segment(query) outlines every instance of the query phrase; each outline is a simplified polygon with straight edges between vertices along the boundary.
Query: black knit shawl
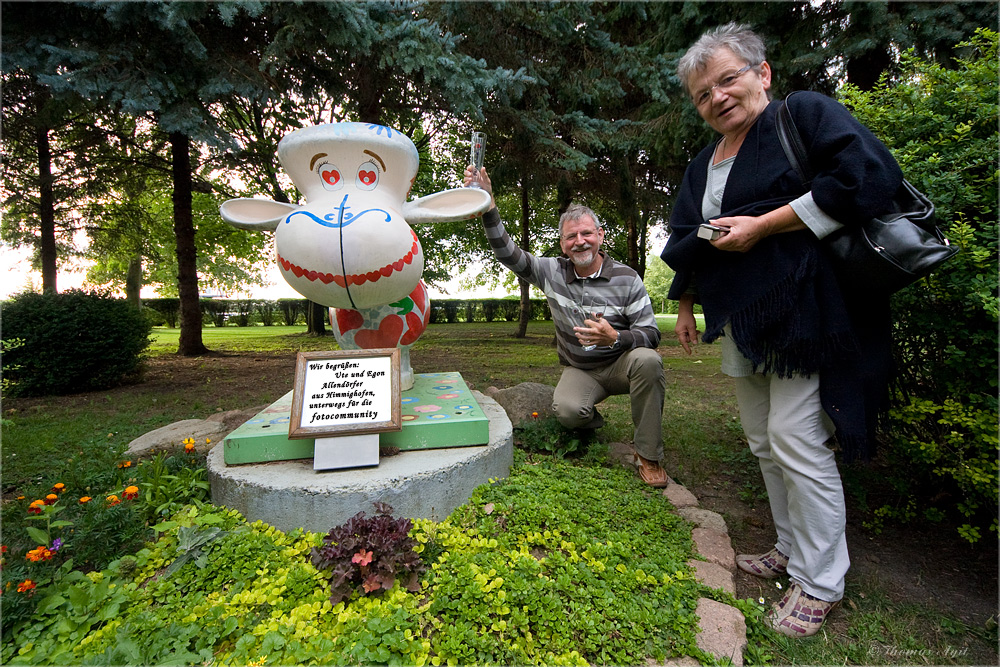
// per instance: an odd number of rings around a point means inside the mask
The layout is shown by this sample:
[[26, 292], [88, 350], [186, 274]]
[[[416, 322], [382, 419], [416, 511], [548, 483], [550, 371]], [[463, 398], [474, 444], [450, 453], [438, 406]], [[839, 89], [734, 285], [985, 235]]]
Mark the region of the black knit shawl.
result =
[[[677, 300], [697, 274], [697, 295], [706, 316], [704, 342], [716, 340], [730, 321], [734, 343], [759, 372], [775, 373], [783, 377], [820, 372], [822, 404], [834, 423], [846, 461], [869, 457], [874, 451], [874, 432], [879, 413], [884, 409], [891, 360], [888, 298], [847, 292], [839, 284], [821, 242], [808, 230], [766, 236], [747, 253], [723, 252], [697, 236], [708, 166], [715, 149], [714, 143], [703, 150], [688, 167], [670, 219], [670, 238], [661, 256], [677, 273], [668, 296]], [[888, 150], [840, 104], [816, 93], [799, 93], [789, 108], [806, 144], [816, 177], [811, 187], [815, 203], [842, 223], [852, 224], [881, 211], [889, 194], [898, 189], [903, 176]], [[760, 215], [788, 203], [806, 191], [782, 151], [775, 129], [776, 102], [771, 102], [748, 133], [734, 163], [722, 199], [722, 216]]]

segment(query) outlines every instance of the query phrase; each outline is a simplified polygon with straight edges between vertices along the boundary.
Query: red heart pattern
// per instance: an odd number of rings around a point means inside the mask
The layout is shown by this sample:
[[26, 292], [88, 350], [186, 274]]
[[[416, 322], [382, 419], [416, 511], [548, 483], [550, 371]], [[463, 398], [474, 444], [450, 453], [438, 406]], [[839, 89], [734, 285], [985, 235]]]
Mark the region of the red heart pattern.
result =
[[361, 349], [371, 349], [396, 347], [403, 332], [404, 324], [403, 319], [396, 315], [390, 315], [382, 320], [378, 329], [362, 329], [355, 334], [354, 341]]
[[364, 323], [364, 318], [363, 314], [356, 310], [343, 308], [336, 308], [336, 314], [337, 326], [341, 335], [354, 329], [360, 328]]

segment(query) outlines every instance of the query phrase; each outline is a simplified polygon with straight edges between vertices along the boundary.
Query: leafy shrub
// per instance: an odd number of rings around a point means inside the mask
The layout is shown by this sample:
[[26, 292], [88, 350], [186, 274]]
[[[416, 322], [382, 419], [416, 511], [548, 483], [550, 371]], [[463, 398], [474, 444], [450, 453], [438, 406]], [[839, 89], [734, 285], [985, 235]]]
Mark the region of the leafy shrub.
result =
[[514, 429], [514, 444], [519, 448], [529, 452], [535, 452], [555, 455], [561, 458], [568, 456], [578, 455], [586, 451], [588, 443], [592, 437], [593, 431], [584, 429], [568, 429], [560, 424], [555, 417], [527, 420]]
[[[870, 93], [848, 87], [843, 98], [854, 114], [891, 148], [906, 176], [936, 204], [938, 219], [949, 239], [962, 251], [933, 275], [893, 296], [895, 354], [900, 376], [895, 408], [890, 415], [886, 455], [892, 485], [902, 490], [897, 507], [926, 508], [930, 497], [952, 496], [964, 522], [958, 531], [971, 542], [979, 538], [983, 524], [996, 531], [998, 441], [996, 436], [998, 372], [997, 330], [998, 320], [996, 247], [998, 242], [997, 172], [996, 165], [998, 93], [997, 67], [998, 33], [981, 28], [970, 42], [961, 44], [967, 55], [952, 69], [905, 54], [900, 80], [883, 79]], [[894, 514], [889, 505], [879, 508], [883, 517]], [[920, 512], [908, 511], [897, 517], [918, 516]]]
[[11, 383], [10, 396], [37, 396], [99, 390], [119, 385], [135, 378], [142, 368], [142, 354], [150, 344], [151, 325], [138, 309], [124, 301], [98, 293], [90, 293], [79, 290], [69, 290], [60, 294], [21, 293], [8, 303], [3, 310], [3, 340], [22, 339], [23, 345], [4, 354], [7, 363], [5, 376]]
[[166, 324], [170, 328], [177, 328], [179, 318], [180, 304], [178, 298], [152, 298], [152, 299], [142, 299], [143, 306], [156, 312], [162, 316]]
[[424, 566], [414, 549], [416, 542], [408, 536], [413, 523], [408, 519], [393, 519], [390, 506], [376, 502], [377, 516], [367, 519], [362, 511], [340, 526], [333, 528], [323, 539], [324, 545], [314, 549], [311, 556], [313, 565], [322, 570], [330, 570], [331, 602], [335, 604], [348, 598], [355, 590], [365, 594], [391, 589], [398, 577], [408, 590], [417, 590], [417, 579]]

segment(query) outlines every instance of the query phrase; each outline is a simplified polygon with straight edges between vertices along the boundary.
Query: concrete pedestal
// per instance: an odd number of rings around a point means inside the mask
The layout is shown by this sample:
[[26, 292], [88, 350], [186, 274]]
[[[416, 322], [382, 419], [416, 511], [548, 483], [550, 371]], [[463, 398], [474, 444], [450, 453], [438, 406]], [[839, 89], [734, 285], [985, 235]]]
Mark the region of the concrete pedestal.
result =
[[226, 466], [223, 447], [217, 446], [209, 453], [207, 465], [213, 503], [234, 508], [251, 521], [259, 519], [284, 531], [300, 527], [323, 534], [363, 510], [369, 517], [375, 513], [373, 503], [379, 501], [389, 504], [395, 516], [444, 520], [453, 509], [466, 502], [475, 488], [493, 478], [507, 477], [513, 461], [512, 425], [503, 409], [493, 400], [477, 392], [472, 392], [489, 421], [489, 444], [480, 446], [404, 451], [395, 456], [382, 457], [376, 468], [316, 472], [310, 459]]

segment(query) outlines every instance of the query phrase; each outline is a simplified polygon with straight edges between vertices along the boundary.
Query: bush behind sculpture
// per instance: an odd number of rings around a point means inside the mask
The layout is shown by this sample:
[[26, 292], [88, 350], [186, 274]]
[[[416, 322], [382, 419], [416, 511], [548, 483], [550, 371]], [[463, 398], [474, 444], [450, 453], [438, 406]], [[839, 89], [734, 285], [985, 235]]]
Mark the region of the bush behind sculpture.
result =
[[100, 293], [70, 290], [59, 294], [22, 293], [3, 307], [3, 341], [22, 341], [21, 346], [8, 350], [3, 359], [4, 375], [10, 396], [39, 396], [105, 389], [125, 383], [137, 376], [142, 366], [142, 354], [150, 344], [151, 324], [138, 309], [124, 301]]

